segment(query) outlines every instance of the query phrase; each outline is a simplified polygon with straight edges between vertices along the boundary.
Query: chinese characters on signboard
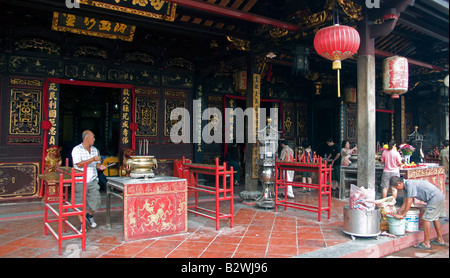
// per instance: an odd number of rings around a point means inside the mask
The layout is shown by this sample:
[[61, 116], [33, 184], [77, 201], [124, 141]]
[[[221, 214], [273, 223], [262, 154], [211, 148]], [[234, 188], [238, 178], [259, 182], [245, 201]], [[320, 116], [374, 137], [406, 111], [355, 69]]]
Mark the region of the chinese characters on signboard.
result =
[[136, 15], [143, 16], [169, 21], [174, 21], [176, 9], [177, 4], [160, 0], [96, 0], [80, 0], [80, 3], [90, 5], [101, 8], [117, 11], [124, 12]]
[[120, 135], [121, 144], [127, 146], [130, 142], [130, 132], [129, 125], [131, 122], [131, 94], [131, 90], [129, 89], [122, 89], [121, 101], [122, 105], [121, 114], [121, 128], [120, 126], [121, 133], [121, 137]]
[[[255, 120], [253, 124], [253, 129], [252, 127], [251, 132], [253, 132], [254, 136], [255, 139], [256, 133], [259, 129], [258, 122], [259, 124], [259, 116], [258, 111], [260, 107], [260, 98], [261, 90], [260, 86], [261, 78], [260, 74], [253, 74], [253, 87], [252, 91], [253, 97], [253, 101], [252, 105], [254, 110], [256, 114]], [[253, 144], [252, 153], [252, 178], [258, 178], [258, 174], [259, 166], [256, 162], [258, 157], [259, 157], [259, 151], [258, 144]]]
[[111, 39], [118, 39], [126, 41], [132, 41], [135, 33], [135, 26], [117, 22], [95, 18], [65, 13], [54, 12], [53, 15], [52, 30], [59, 31], [76, 33], [77, 34], [93, 36]]
[[52, 124], [52, 126], [48, 133], [48, 146], [57, 145], [57, 127], [58, 122], [59, 90], [59, 84], [55, 83], [51, 83], [50, 82], [48, 91], [49, 97], [49, 103], [48, 112], [49, 114], [48, 119]]

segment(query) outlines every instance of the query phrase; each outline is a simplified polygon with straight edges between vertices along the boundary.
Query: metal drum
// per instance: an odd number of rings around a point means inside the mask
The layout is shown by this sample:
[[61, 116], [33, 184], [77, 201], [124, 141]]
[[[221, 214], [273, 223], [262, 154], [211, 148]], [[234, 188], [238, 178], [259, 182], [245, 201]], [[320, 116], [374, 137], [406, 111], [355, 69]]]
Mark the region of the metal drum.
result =
[[381, 220], [380, 209], [378, 208], [369, 211], [361, 210], [354, 210], [350, 209], [347, 204], [344, 208], [344, 224], [343, 229], [344, 233], [351, 235], [354, 240], [354, 236], [363, 237], [377, 237], [380, 233], [380, 222]]

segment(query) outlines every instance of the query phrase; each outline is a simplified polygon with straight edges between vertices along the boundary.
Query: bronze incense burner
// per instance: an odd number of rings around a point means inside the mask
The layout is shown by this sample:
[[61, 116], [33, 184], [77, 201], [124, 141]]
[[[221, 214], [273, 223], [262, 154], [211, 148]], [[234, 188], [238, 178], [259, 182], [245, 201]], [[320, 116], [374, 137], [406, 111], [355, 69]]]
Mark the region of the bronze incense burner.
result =
[[151, 178], [155, 176], [153, 169], [157, 169], [158, 166], [156, 158], [153, 156], [146, 156], [140, 155], [142, 156], [131, 156], [131, 157], [127, 162], [128, 164], [131, 168], [130, 177], [133, 178]]

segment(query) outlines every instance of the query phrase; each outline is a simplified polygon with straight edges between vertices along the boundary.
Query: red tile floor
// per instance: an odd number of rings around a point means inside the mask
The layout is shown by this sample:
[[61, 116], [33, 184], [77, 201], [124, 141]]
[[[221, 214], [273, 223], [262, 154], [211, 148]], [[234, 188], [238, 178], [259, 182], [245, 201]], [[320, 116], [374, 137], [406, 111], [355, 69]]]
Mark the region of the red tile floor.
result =
[[[286, 258], [326, 248], [351, 241], [351, 237], [342, 232], [343, 220], [343, 207], [349, 201], [332, 198], [331, 218], [327, 220], [327, 214], [323, 212], [321, 221], [317, 222], [317, 213], [291, 209], [274, 211], [256, 208], [252, 206], [243, 205], [237, 191], [236, 193], [234, 211], [234, 228], [229, 228], [229, 220], [221, 221], [220, 230], [216, 231], [214, 221], [188, 214], [188, 229], [187, 233], [144, 240], [125, 242], [123, 240], [121, 201], [113, 197], [113, 209], [111, 215], [112, 229], [107, 229], [105, 223], [105, 211], [104, 206], [94, 214], [98, 227], [94, 229], [88, 228], [85, 251], [80, 252], [81, 244], [80, 238], [63, 241], [63, 254], [58, 256], [57, 242], [51, 234], [44, 236], [43, 211], [43, 204], [39, 202], [23, 204], [8, 204], [0, 205], [0, 258], [59, 258], [70, 257], [93, 258]], [[303, 195], [295, 190], [296, 200], [309, 204], [317, 203], [317, 190]], [[214, 202], [208, 199], [202, 199], [206, 204]], [[74, 219], [73, 223], [77, 226], [79, 221]], [[242, 186], [235, 191], [244, 190]], [[446, 206], [448, 210], [448, 193]], [[227, 210], [226, 204], [222, 209]]]
[[[241, 204], [241, 200], [236, 191], [234, 211], [234, 228], [229, 228], [229, 220], [221, 221], [220, 230], [216, 231], [214, 221], [188, 214], [188, 229], [187, 233], [144, 240], [127, 242], [123, 241], [122, 219], [123, 215], [119, 199], [113, 199], [113, 209], [111, 215], [112, 230], [105, 227], [105, 212], [104, 208], [95, 213], [95, 217], [98, 227], [94, 229], [88, 228], [86, 243], [86, 251], [75, 252], [81, 248], [81, 239], [75, 239], [63, 241], [63, 254], [58, 257], [57, 242], [51, 235], [44, 236], [43, 211], [43, 205], [39, 203], [17, 204], [0, 205], [0, 257], [29, 258], [53, 258], [73, 256], [78, 256], [88, 258], [108, 257], [119, 258], [139, 258], [143, 257], [170, 258], [277, 258], [290, 257], [352, 240], [342, 232], [342, 207], [348, 202], [332, 198], [332, 208], [331, 219], [327, 219], [327, 213], [322, 213], [322, 221], [318, 222], [316, 213], [290, 209], [277, 211], [261, 209]], [[307, 194], [296, 193], [296, 199], [303, 202], [316, 203], [317, 199], [314, 192]], [[212, 204], [211, 200], [204, 199], [203, 202]], [[78, 227], [78, 220], [74, 219], [73, 223]], [[220, 209], [229, 209], [226, 206]]]
[[[412, 247], [407, 248], [394, 253], [388, 255], [383, 258], [445, 258], [449, 259], [449, 246], [441, 246], [433, 244], [432, 245], [433, 250], [427, 250], [419, 249]], [[449, 239], [449, 234], [444, 234], [446, 235], [443, 235], [444, 240], [448, 245]]]

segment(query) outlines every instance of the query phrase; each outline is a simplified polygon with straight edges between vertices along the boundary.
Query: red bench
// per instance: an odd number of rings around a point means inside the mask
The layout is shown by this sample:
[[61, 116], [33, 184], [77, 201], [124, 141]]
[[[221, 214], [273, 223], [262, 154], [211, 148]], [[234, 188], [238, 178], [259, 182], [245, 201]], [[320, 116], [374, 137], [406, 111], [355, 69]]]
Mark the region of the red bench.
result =
[[[327, 161], [322, 161], [322, 157], [314, 157], [311, 161], [303, 155], [298, 154], [294, 158], [290, 157], [293, 162], [277, 161], [275, 163], [275, 196], [278, 196], [279, 190], [284, 190], [284, 198], [275, 197], [275, 212], [278, 206], [284, 206], [285, 211], [287, 207], [309, 211], [318, 213], [318, 221], [321, 221], [321, 211], [328, 211], [328, 219], [330, 219], [331, 213], [331, 172], [332, 170], [331, 165], [327, 165]], [[318, 204], [314, 205], [294, 202], [295, 201], [288, 201], [287, 196], [287, 186], [290, 186], [297, 187], [302, 187], [316, 189], [318, 190]], [[298, 182], [294, 181], [290, 182], [286, 180], [286, 171], [291, 171], [310, 172], [314, 172], [318, 174], [318, 183], [314, 184]], [[327, 203], [325, 207], [322, 206], [322, 198], [324, 195], [327, 199]]]
[[[230, 228], [233, 228], [233, 200], [234, 196], [233, 189], [233, 170], [232, 166], [228, 171], [225, 162], [223, 165], [219, 165], [218, 157], [215, 161], [215, 165], [192, 163], [187, 163], [184, 156], [183, 158], [183, 165], [184, 169], [183, 172], [188, 172], [188, 175], [184, 174], [183, 177], [188, 176], [188, 193], [193, 193], [195, 199], [194, 204], [188, 206], [188, 212], [194, 213], [196, 216], [199, 215], [216, 221], [216, 230], [219, 230], [219, 223], [220, 219], [230, 218]], [[213, 210], [199, 206], [199, 192], [213, 195], [215, 203], [215, 210]], [[199, 184], [199, 174], [207, 175], [211, 175], [215, 177], [215, 182], [214, 186], [210, 186]], [[220, 202], [230, 201], [230, 213], [222, 213], [219, 211], [220, 207]], [[227, 186], [227, 177], [229, 177], [229, 183]]]

